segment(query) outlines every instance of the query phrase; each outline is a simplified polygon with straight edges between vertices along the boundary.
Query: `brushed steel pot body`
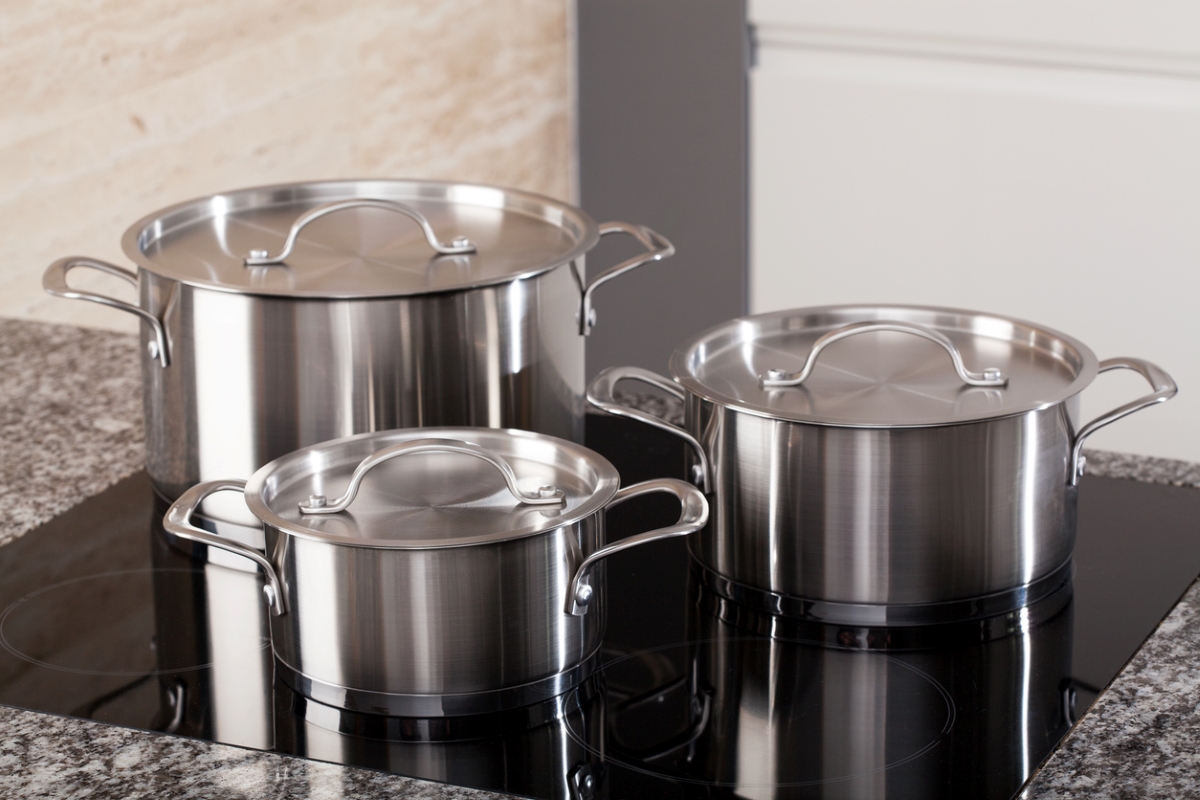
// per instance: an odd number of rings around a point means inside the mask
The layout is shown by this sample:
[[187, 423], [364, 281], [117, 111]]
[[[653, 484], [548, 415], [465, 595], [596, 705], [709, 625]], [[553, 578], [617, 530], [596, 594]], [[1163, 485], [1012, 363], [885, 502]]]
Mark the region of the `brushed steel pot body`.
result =
[[[267, 524], [265, 532], [283, 591], [286, 613], [271, 616], [272, 645], [282, 678], [301, 693], [326, 704], [361, 712], [433, 717], [503, 710], [559, 695], [590, 674], [607, 619], [602, 591], [581, 617], [565, 613], [571, 579], [584, 554], [596, 552], [604, 540], [604, 515], [598, 514], [539, 535], [498, 543], [439, 549], [389, 550], [343, 546], [292, 536]], [[597, 564], [594, 585], [603, 586], [604, 564]]]
[[921, 428], [847, 428], [783, 421], [744, 413], [691, 395], [686, 406], [686, 428], [705, 444], [711, 472], [714, 522], [693, 541], [693, 555], [706, 568], [733, 581], [771, 594], [847, 604], [908, 605], [945, 602], [993, 594], [1031, 583], [1055, 571], [1069, 559], [1074, 547], [1077, 490], [1070, 482], [1071, 447], [1079, 416], [1078, 398], [1038, 411], [982, 422]]
[[[425, 718], [482, 714], [525, 706], [562, 694], [593, 672], [606, 622], [604, 560], [613, 553], [656, 540], [694, 533], [706, 524], [709, 510], [702, 492], [681, 480], [659, 478], [618, 489], [619, 476], [607, 461], [576, 444], [529, 432], [441, 427], [363, 434], [299, 450], [260, 468], [249, 480], [209, 481], [188, 489], [169, 509], [162, 524], [169, 534], [243, 556], [263, 571], [277, 675], [299, 693], [328, 706], [364, 713]], [[242, 492], [249, 509], [264, 524], [265, 552], [228, 535], [198, 528], [191, 520], [206, 497], [226, 490]], [[666, 492], [681, 502], [677, 524], [606, 542], [605, 511], [631, 497]], [[508, 457], [547, 492], [514, 504], [514, 486], [499, 480], [498, 468], [518, 482]], [[346, 497], [330, 502], [314, 492], [346, 484]], [[414, 478], [419, 475], [449, 491], [430, 491]], [[367, 473], [372, 472], [366, 499], [356, 497]], [[542, 475], [554, 475], [552, 486], [531, 469], [539, 457]]]
[[[733, 320], [703, 333], [674, 353], [670, 366], [674, 381], [631, 366], [602, 371], [588, 388], [588, 401], [611, 414], [631, 417], [674, 433], [688, 442], [689, 475], [709, 493], [714, 521], [691, 545], [708, 586], [724, 596], [778, 614], [860, 626], [922, 624], [1003, 613], [1052, 593], [1067, 579], [1075, 538], [1077, 480], [1083, 469], [1082, 445], [1092, 432], [1138, 410], [1166, 401], [1177, 392], [1173, 379], [1155, 365], [1135, 357], [1098, 361], [1084, 344], [1032, 323], [962, 310], [903, 306], [796, 309]], [[1098, 373], [1119, 369], [1137, 371], [1154, 391], [1083, 424], [1080, 418], [1080, 394]], [[615, 401], [614, 386], [623, 379], [647, 383], [684, 401], [684, 425], [678, 426]], [[871, 345], [834, 344], [869, 334]], [[819, 356], [824, 359], [822, 377], [810, 383]], [[820, 356], [832, 344], [835, 355]]]
[[[83, 257], [60, 258], [43, 274], [43, 287], [54, 296], [100, 303], [140, 317], [148, 471], [157, 491], [171, 501], [197, 482], [249, 475], [272, 459], [311, 444], [369, 431], [446, 425], [525, 429], [582, 442], [586, 336], [595, 323], [593, 292], [609, 280], [675, 253], [671, 243], [647, 227], [616, 221], [598, 224], [580, 209], [530, 193], [481, 185], [397, 180], [348, 180], [256, 187], [189, 201], [152, 213], [126, 230], [121, 244], [138, 271]], [[646, 250], [585, 280], [585, 255], [602, 236], [629, 235]], [[81, 267], [106, 273], [136, 287], [137, 304], [69, 286], [68, 272]], [[213, 498], [204, 511], [215, 520], [254, 524], [229, 498]]]
[[[307, 445], [368, 431], [448, 425], [515, 428], [541, 432], [574, 441], [582, 441], [585, 340], [578, 330], [579, 289], [569, 263], [539, 275], [496, 286], [420, 296], [362, 299], [294, 299], [226, 292], [177, 282], [140, 269], [141, 305], [163, 320], [171, 346], [172, 363], [164, 368], [150, 350], [154, 332], [142, 325], [142, 360], [148, 472], [159, 493], [172, 500], [197, 483], [217, 478], [247, 477], [265, 463]], [[218, 496], [206, 503], [205, 514], [246, 524], [255, 522], [238, 499]]]

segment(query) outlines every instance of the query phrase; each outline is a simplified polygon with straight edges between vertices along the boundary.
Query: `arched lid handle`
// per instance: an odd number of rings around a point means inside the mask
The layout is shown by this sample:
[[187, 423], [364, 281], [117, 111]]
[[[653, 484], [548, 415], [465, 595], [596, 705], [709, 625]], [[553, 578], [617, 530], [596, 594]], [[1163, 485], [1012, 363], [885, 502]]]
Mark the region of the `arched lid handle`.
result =
[[300, 513], [309, 515], [332, 514], [345, 510], [353, 501], [366, 474], [375, 467], [394, 458], [409, 454], [425, 452], [463, 454], [483, 460], [497, 468], [504, 477], [508, 489], [518, 502], [530, 505], [556, 505], [564, 502], [564, 492], [553, 485], [544, 485], [531, 492], [522, 491], [518, 486], [516, 475], [509, 464], [497, 454], [475, 443], [451, 439], [428, 438], [404, 442], [382, 449], [363, 460], [355, 470], [344, 495], [329, 503], [323, 495], [310, 496], [308, 503], [299, 504]]
[[364, 198], [332, 202], [315, 207], [295, 220], [285, 241], [283, 249], [278, 255], [272, 257], [266, 249], [254, 249], [242, 260], [245, 266], [265, 266], [281, 264], [292, 252], [300, 233], [307, 225], [324, 216], [337, 211], [359, 207], [372, 207], [398, 212], [411, 218], [419, 224], [430, 247], [440, 254], [453, 255], [475, 252], [476, 245], [465, 237], [459, 236], [453, 238], [449, 245], [439, 240], [428, 221], [421, 213], [410, 207], [398, 202], [378, 199]]
[[990, 387], [1005, 386], [1008, 380], [999, 369], [989, 368], [979, 372], [972, 372], [966, 369], [960, 353], [951, 340], [939, 331], [920, 325], [898, 321], [883, 320], [852, 323], [824, 334], [815, 341], [801, 370], [792, 374], [780, 369], [770, 369], [759, 381], [764, 388], [789, 387], [799, 385], [808, 378], [822, 350], [839, 340], [863, 333], [890, 331], [913, 334], [937, 343], [949, 354], [955, 370], [963, 382], [973, 386]]

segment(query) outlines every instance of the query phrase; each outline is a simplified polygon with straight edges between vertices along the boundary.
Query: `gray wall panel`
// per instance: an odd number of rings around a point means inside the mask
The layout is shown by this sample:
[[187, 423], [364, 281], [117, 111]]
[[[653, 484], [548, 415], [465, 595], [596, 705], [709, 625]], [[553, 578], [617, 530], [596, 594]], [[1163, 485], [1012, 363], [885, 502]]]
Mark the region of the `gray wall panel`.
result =
[[[608, 365], [627, 364], [665, 371], [669, 354], [689, 336], [721, 321], [747, 313], [747, 44], [744, 2], [731, 0], [578, 0], [579, 145], [581, 206], [599, 221], [618, 219], [649, 225], [673, 241], [679, 253], [668, 261], [632, 272], [596, 290], [598, 321], [587, 348], [589, 375]], [[588, 256], [591, 276], [638, 249], [610, 237]]]

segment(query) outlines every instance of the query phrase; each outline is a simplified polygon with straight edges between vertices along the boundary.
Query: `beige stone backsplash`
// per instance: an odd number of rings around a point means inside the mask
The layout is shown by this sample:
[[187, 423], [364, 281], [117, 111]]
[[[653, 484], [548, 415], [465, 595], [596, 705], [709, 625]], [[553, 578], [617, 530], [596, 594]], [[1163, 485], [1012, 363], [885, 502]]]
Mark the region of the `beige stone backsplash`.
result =
[[[55, 258], [80, 253], [131, 266], [119, 248], [120, 235], [134, 220], [157, 209], [199, 195], [257, 184], [336, 177], [411, 177], [468, 180], [520, 187], [568, 199], [573, 195], [567, 0], [419, 0], [407, 2], [281, 2], [154, 3], [147, 0], [74, 4], [60, 0], [37, 4], [9, 4], [0, 14], [4, 44], [0, 49], [0, 315], [133, 331], [136, 319], [108, 308], [47, 297], [40, 288], [42, 270]], [[132, 296], [132, 291], [112, 279], [81, 270], [72, 273], [72, 285]]]

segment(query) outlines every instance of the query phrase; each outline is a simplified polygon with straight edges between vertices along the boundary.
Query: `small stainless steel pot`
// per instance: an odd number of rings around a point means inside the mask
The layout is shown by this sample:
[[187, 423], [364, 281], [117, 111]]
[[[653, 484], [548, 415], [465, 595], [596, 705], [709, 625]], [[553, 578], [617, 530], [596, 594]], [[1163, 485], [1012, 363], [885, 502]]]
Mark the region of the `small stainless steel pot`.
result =
[[[1090, 433], [1130, 413], [1173, 397], [1177, 388], [1166, 372], [1140, 359], [1122, 358], [1099, 362], [1087, 347], [1062, 333], [1017, 320], [962, 310], [898, 306], [808, 308], [732, 320], [700, 335], [674, 353], [669, 366], [674, 382], [638, 368], [614, 368], [599, 374], [588, 391], [588, 401], [612, 414], [636, 418], [679, 435], [690, 445], [692, 476], [713, 493], [714, 522], [691, 547], [712, 588], [725, 596], [779, 613], [849, 624], [912, 624], [1005, 612], [1054, 590], [1067, 578], [1075, 533], [1076, 483], [1084, 465], [1080, 450]], [[1134, 369], [1151, 384], [1153, 393], [1082, 425], [1078, 396], [1100, 371]], [[686, 401], [683, 429], [614, 401], [612, 388], [621, 380], [643, 381]]]
[[[248, 481], [211, 481], [189, 489], [169, 510], [163, 525], [172, 534], [238, 553], [258, 563], [265, 575], [277, 672], [296, 691], [321, 703], [354, 711], [421, 717], [485, 713], [521, 706], [562, 693], [593, 671], [605, 624], [603, 558], [648, 541], [691, 533], [706, 524], [708, 509], [702, 492], [682, 481], [661, 478], [618, 490], [619, 476], [609, 462], [581, 445], [524, 431], [448, 428], [392, 431], [358, 435], [299, 450], [263, 466]], [[188, 519], [207, 495], [224, 489], [243, 490], [248, 507], [264, 525], [267, 553], [195, 527]], [[604, 510], [629, 498], [652, 492], [668, 492], [678, 497], [683, 508], [677, 524], [606, 544]]]
[[[48, 267], [42, 283], [53, 295], [102, 303], [140, 317], [148, 469], [157, 490], [170, 500], [202, 480], [247, 477], [266, 462], [306, 445], [372, 430], [445, 425], [521, 428], [582, 442], [585, 336], [596, 321], [591, 298], [598, 286], [637, 266], [670, 257], [675, 249], [665, 238], [645, 227], [619, 222], [598, 224], [578, 208], [535, 194], [479, 185], [393, 180], [366, 180], [292, 184], [246, 189], [193, 200], [150, 214], [127, 229], [121, 243], [138, 272], [84, 257], [63, 258]], [[602, 235], [631, 235], [646, 251], [584, 282], [584, 257]], [[67, 274], [83, 266], [125, 279], [139, 290], [136, 305], [67, 286]], [[252, 523], [228, 498], [214, 498], [203, 510], [211, 518]]]

